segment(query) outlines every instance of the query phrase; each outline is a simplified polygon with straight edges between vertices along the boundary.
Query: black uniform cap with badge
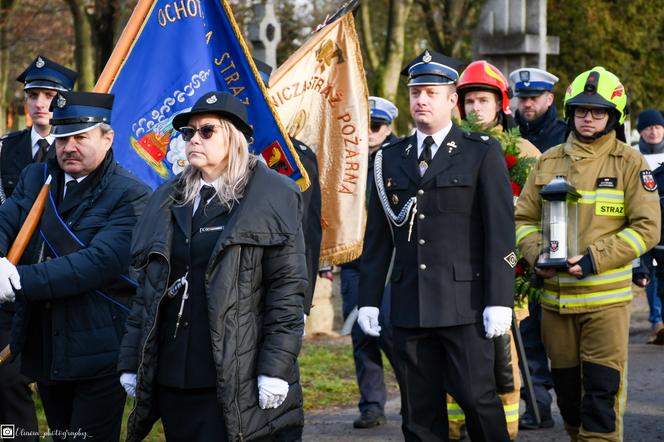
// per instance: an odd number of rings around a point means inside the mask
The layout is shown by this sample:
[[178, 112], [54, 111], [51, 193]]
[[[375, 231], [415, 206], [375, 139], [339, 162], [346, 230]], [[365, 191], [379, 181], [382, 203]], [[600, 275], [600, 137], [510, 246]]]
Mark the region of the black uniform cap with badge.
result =
[[73, 89], [75, 83], [79, 76], [78, 73], [63, 66], [43, 56], [40, 55], [15, 79], [24, 84], [24, 90], [35, 89], [45, 89], [61, 91], [68, 91]]
[[97, 127], [102, 123], [111, 124], [111, 115], [114, 99], [114, 95], [110, 94], [90, 92], [84, 92], [62, 91], [51, 102], [50, 110], [53, 114], [50, 123], [52, 127], [52, 135], [56, 137], [65, 137], [74, 135], [89, 131]]
[[407, 86], [417, 86], [454, 84], [459, 78], [459, 73], [463, 68], [463, 63], [456, 59], [444, 55], [427, 49], [413, 60], [401, 71], [401, 75], [408, 77], [408, 82]]
[[213, 114], [218, 115], [232, 123], [238, 130], [244, 134], [249, 143], [252, 143], [253, 127], [249, 124], [246, 107], [243, 102], [238, 99], [228, 92], [218, 91], [213, 91], [205, 94], [198, 99], [192, 108], [188, 111], [177, 114], [173, 120], [173, 128], [179, 131], [187, 125], [192, 116], [204, 114]]

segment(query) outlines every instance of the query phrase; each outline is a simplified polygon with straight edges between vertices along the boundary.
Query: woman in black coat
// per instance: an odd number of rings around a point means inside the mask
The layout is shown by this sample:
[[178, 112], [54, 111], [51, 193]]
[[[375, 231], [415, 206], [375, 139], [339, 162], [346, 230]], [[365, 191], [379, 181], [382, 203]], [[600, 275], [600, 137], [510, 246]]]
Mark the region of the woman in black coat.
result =
[[303, 424], [302, 396], [297, 363], [303, 329], [303, 298], [307, 283], [303, 238], [301, 229], [302, 203], [296, 184], [273, 171], [248, 152], [247, 141], [252, 134], [243, 103], [226, 92], [210, 92], [199, 99], [190, 111], [176, 116], [172, 124], [186, 142], [188, 165], [179, 176], [157, 189], [136, 228], [132, 244], [133, 265], [139, 272], [139, 286], [121, 348], [119, 364], [122, 384], [130, 394], [135, 393], [137, 405], [128, 419], [127, 440], [141, 440], [148, 434], [154, 422], [161, 418], [168, 441], [298, 440]]

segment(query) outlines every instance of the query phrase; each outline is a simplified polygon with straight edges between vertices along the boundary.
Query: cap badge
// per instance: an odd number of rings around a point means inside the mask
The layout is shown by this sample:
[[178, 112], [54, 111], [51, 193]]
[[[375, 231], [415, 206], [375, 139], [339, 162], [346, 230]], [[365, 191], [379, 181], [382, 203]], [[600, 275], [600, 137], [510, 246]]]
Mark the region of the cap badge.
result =
[[426, 50], [422, 58], [423, 62], [427, 63], [431, 62], [432, 58], [432, 57], [428, 50]]
[[216, 95], [211, 95], [206, 101], [207, 104], [213, 104], [217, 102], [218, 100]]
[[524, 70], [523, 70], [519, 72], [519, 74], [520, 80], [523, 82], [529, 82], [530, 80], [530, 71]]
[[446, 144], [448, 147], [448, 153], [450, 154], [457, 149], [457, 145], [456, 145], [455, 141], [452, 140]]
[[35, 65], [37, 68], [41, 68], [45, 66], [45, 61], [40, 57], [38, 57], [36, 61]]
[[56, 103], [59, 108], [64, 108], [67, 102], [64, 96], [60, 95], [59, 95]]
[[480, 138], [484, 141], [485, 141], [489, 140], [489, 136], [483, 135]]

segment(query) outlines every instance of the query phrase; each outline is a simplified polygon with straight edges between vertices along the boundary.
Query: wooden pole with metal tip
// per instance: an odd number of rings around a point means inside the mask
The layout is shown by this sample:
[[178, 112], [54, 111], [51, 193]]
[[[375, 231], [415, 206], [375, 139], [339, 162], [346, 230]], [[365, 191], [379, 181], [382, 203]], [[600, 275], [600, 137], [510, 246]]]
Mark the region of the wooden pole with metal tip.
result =
[[[46, 180], [39, 193], [22, 226], [7, 255], [7, 259], [16, 266], [28, 245], [32, 236], [38, 225], [44, 209], [49, 193], [49, 188], [52, 177], [49, 175]], [[11, 351], [8, 344], [0, 353], [0, 365], [6, 362], [11, 356]]]

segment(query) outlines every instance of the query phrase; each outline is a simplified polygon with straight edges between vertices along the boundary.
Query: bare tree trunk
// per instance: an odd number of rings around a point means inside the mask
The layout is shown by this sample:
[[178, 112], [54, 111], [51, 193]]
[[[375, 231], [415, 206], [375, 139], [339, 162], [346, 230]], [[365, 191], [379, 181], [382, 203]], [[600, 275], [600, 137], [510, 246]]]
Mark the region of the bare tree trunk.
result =
[[377, 87], [377, 91], [379, 95], [393, 102], [397, 101], [396, 100], [399, 77], [404, 61], [405, 30], [413, 0], [391, 0], [389, 10], [388, 29], [387, 38], [384, 55], [384, 70]]
[[71, 11], [73, 18], [75, 41], [75, 60], [77, 69], [80, 75], [77, 89], [83, 91], [90, 91], [94, 87], [95, 79], [95, 52], [93, 46], [93, 38], [91, 18], [86, 11], [85, 0], [65, 0]]
[[1, 0], [0, 3], [0, 134], [7, 132], [7, 121], [8, 109], [11, 99], [9, 88], [9, 46], [7, 37], [8, 33], [7, 27], [9, 17], [13, 9], [16, 4], [16, 0]]

